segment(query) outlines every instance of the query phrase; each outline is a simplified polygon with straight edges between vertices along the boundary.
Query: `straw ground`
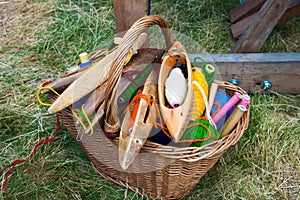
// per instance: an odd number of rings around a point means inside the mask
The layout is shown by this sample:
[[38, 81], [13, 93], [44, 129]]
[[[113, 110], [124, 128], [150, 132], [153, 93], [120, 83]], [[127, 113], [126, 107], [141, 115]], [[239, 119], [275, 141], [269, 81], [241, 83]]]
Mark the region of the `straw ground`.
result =
[[[84, 51], [89, 52], [100, 47], [107, 38], [112, 38], [115, 31], [113, 16], [113, 9], [111, 1], [85, 1], [81, 0], [73, 1], [60, 0], [56, 1], [43, 1], [33, 0], [21, 1], [13, 0], [8, 2], [0, 2], [0, 21], [1, 25], [0, 38], [1, 43], [0, 52], [0, 149], [0, 168], [20, 157], [26, 157], [38, 141], [53, 134], [55, 127], [55, 117], [48, 115], [45, 108], [38, 105], [35, 98], [35, 92], [42, 82], [57, 77], [76, 62], [78, 54]], [[300, 95], [281, 95], [274, 93], [267, 95], [257, 93], [252, 95], [251, 119], [249, 128], [237, 145], [229, 150], [216, 165], [203, 178], [192, 194], [185, 199], [296, 199], [300, 197], [300, 150], [299, 146], [300, 136], [299, 120], [300, 114]], [[0, 193], [0, 198], [9, 199], [147, 199], [105, 180], [93, 170], [87, 157], [63, 127], [57, 139], [52, 143], [40, 148], [33, 160], [15, 168], [8, 182], [6, 190]], [[157, 14], [165, 18], [174, 30], [189, 36], [196, 41], [210, 53], [228, 53], [234, 44], [229, 31], [229, 11], [239, 3], [235, 0], [221, 1], [174, 1], [152, 0], [152, 14]], [[300, 22], [298, 16], [276, 28], [263, 47], [263, 52], [300, 52]]]

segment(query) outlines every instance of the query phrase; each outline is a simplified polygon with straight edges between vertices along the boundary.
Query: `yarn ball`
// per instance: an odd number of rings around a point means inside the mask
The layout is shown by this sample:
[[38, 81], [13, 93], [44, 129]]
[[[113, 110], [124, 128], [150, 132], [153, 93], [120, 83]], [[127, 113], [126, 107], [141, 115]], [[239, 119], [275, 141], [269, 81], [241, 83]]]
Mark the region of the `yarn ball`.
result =
[[[206, 139], [206, 140], [194, 143], [193, 143], [189, 146], [194, 147], [200, 147], [210, 143], [214, 142], [216, 138], [221, 138], [221, 136], [217, 130], [209, 123], [209, 121], [203, 119], [199, 119], [195, 121], [191, 121], [188, 126], [192, 126], [188, 128], [187, 128], [184, 133], [182, 137], [182, 140], [191, 140]], [[210, 137], [213, 137], [210, 139], [208, 139], [209, 135], [209, 133], [206, 128], [202, 127], [204, 126], [207, 127], [210, 131]]]
[[[205, 104], [203, 96], [198, 87], [194, 84], [193, 83], [194, 101], [193, 110], [191, 116], [192, 119], [199, 119], [203, 114], [206, 107]], [[205, 94], [205, 97], [208, 98], [208, 85], [205, 79], [205, 77], [201, 70], [197, 70], [197, 68], [193, 68], [192, 77], [193, 81], [196, 81], [202, 88]]]
[[168, 102], [172, 107], [179, 107], [184, 102], [187, 91], [187, 83], [185, 78], [180, 68], [175, 68], [171, 70], [169, 75], [166, 80], [165, 85], [165, 95]]

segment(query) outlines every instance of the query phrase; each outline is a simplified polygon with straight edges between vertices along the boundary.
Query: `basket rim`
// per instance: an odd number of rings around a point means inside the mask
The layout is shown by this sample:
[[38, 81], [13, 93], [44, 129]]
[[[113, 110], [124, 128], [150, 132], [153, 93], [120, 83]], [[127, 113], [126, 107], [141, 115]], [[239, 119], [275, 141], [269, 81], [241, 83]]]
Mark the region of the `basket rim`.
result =
[[[213, 142], [200, 147], [181, 147], [171, 146], [161, 144], [151, 141], [147, 140], [142, 149], [143, 152], [158, 154], [163, 157], [173, 159], [178, 159], [182, 161], [189, 162], [195, 162], [205, 158], [209, 158], [217, 154], [221, 154], [225, 151], [231, 146], [237, 143], [242, 136], [244, 131], [247, 130], [250, 116], [250, 104], [247, 110], [238, 124], [229, 135], [226, 136]], [[238, 86], [232, 84], [226, 81], [215, 80], [215, 84], [216, 83], [227, 91], [235, 92], [237, 91], [243, 94], [247, 94], [245, 90]], [[113, 139], [107, 138], [103, 130], [103, 127], [98, 131], [102, 133], [93, 133], [96, 134], [102, 134], [106, 138], [116, 145], [118, 145], [119, 136]], [[54, 94], [48, 93], [49, 97], [52, 101], [56, 98]], [[63, 110], [64, 114], [71, 115], [72, 117], [72, 112], [68, 112], [68, 108]]]

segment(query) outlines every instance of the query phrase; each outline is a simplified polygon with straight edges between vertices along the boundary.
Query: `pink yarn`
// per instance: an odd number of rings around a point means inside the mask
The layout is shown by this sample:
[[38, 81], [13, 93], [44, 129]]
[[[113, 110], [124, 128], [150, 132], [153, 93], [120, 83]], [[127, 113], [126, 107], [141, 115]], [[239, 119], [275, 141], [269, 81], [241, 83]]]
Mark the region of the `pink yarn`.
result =
[[212, 119], [214, 123], [217, 123], [231, 108], [236, 104], [237, 104], [238, 100], [239, 102], [241, 98], [242, 99], [243, 95], [238, 92], [235, 92], [235, 95], [231, 97], [231, 99], [216, 113]]
[[243, 95], [242, 99], [239, 105], [243, 105], [243, 106], [247, 107], [250, 102], [250, 97], [247, 95]]

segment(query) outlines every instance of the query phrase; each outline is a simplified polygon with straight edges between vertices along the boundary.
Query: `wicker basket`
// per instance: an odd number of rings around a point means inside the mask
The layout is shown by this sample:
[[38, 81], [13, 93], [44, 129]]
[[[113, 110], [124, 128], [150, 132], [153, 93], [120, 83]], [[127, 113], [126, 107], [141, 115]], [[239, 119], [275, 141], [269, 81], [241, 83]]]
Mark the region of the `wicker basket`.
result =
[[[103, 177], [108, 180], [123, 186], [141, 194], [154, 198], [169, 199], [179, 199], [191, 192], [205, 174], [219, 159], [227, 150], [231, 146], [235, 144], [241, 137], [248, 126], [250, 112], [248, 108], [234, 130], [228, 135], [217, 141], [201, 147], [186, 147], [182, 148], [171, 146], [166, 146], [149, 141], [146, 142], [141, 152], [135, 159], [132, 165], [125, 171], [120, 168], [118, 156], [118, 138], [112, 139], [108, 139], [100, 127], [96, 127], [94, 134], [85, 136], [78, 142], [89, 158], [96, 171]], [[124, 52], [128, 52], [129, 45], [119, 47], [120, 51], [114, 62], [111, 72], [115, 74], [108, 80], [110, 87], [106, 92], [108, 97], [107, 101], [112, 102], [110, 98], [113, 94], [113, 89], [116, 85], [117, 79], [121, 76], [122, 68], [118, 63], [122, 63], [128, 57]], [[125, 36], [129, 40], [125, 40], [126, 44], [131, 43], [132, 36], [136, 37], [144, 28], [153, 24], [157, 24], [164, 28], [168, 27], [164, 20], [156, 16], [145, 17], [135, 23]], [[69, 109], [65, 109], [58, 113], [61, 120], [71, 135], [76, 139], [78, 131], [75, 125], [73, 115]], [[246, 93], [243, 89], [227, 82], [216, 81], [219, 85], [224, 87], [227, 94], [231, 97], [235, 92]], [[168, 31], [165, 32], [168, 48], [173, 40]], [[114, 118], [111, 118], [107, 121], [112, 127], [115, 123]], [[105, 110], [107, 117], [111, 116], [109, 106]], [[53, 94], [49, 96], [53, 102], [57, 98]]]

